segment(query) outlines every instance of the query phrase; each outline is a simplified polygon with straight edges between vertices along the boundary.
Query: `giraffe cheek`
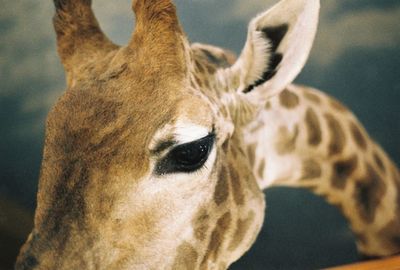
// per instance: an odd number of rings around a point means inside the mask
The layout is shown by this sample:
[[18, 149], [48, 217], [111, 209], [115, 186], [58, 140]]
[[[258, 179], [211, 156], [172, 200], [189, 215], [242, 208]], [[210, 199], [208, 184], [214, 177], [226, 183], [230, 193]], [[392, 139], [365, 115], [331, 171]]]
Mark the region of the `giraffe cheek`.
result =
[[224, 213], [218, 220], [211, 234], [208, 245], [207, 251], [201, 263], [201, 270], [205, 267], [211, 263], [209, 262], [216, 263], [219, 257], [223, 257], [220, 252], [223, 252], [223, 247], [225, 240], [226, 234], [230, 227], [232, 220], [232, 214], [229, 212]]

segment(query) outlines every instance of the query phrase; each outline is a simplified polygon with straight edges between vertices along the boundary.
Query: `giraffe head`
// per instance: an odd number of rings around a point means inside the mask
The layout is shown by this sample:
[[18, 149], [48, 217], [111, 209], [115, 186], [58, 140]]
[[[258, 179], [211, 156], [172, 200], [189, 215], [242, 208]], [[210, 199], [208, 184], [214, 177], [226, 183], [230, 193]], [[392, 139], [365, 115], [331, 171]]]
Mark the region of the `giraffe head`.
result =
[[128, 46], [118, 47], [107, 39], [100, 29], [91, 9], [89, 0], [55, 0], [56, 12], [54, 19], [59, 54], [66, 71], [67, 89], [48, 116], [44, 154], [40, 178], [34, 228], [23, 248], [17, 261], [17, 269], [225, 269], [248, 249], [254, 241], [263, 222], [264, 208], [263, 194], [256, 182], [242, 146], [241, 129], [256, 113], [257, 107], [292, 81], [306, 60], [314, 37], [318, 15], [319, 0], [283, 0], [269, 11], [258, 16], [250, 24], [247, 42], [241, 56], [229, 66], [233, 59], [223, 51], [210, 46], [194, 45], [190, 47], [177, 19], [175, 7], [170, 0], [133, 0], [133, 9], [136, 15], [136, 27]]

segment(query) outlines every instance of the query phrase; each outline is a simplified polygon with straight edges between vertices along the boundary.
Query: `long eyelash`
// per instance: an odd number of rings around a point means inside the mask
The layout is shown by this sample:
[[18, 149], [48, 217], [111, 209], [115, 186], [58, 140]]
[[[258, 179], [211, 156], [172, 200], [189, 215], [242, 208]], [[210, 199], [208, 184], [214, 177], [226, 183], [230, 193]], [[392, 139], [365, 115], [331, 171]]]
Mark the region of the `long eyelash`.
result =
[[[200, 175], [204, 173], [204, 172], [209, 170], [208, 161], [208, 159], [210, 158], [208, 157], [205, 163], [197, 170], [189, 173], [189, 174], [193, 174]], [[210, 156], [211, 156], [213, 149], [211, 149], [210, 154], [209, 156]], [[211, 146], [214, 147], [214, 145]]]
[[194, 174], [199, 175], [203, 174], [203, 172], [208, 170], [207, 163], [208, 159], [200, 168], [194, 171], [188, 173], [190, 174]]
[[209, 170], [207, 163], [208, 163], [209, 159], [209, 158], [214, 150], [215, 145], [215, 141], [212, 146], [211, 144], [211, 149], [208, 151], [210, 151], [206, 161], [203, 165], [199, 170], [199, 171], [208, 170]]

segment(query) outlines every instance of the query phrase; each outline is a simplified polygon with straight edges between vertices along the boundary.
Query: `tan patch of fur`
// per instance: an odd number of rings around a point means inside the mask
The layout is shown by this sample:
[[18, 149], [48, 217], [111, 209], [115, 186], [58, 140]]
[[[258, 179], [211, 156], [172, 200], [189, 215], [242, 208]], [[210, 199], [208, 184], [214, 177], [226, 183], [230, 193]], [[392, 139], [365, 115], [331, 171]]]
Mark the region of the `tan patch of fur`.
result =
[[173, 264], [172, 269], [181, 270], [190, 270], [195, 269], [195, 268], [197, 264], [198, 254], [194, 247], [188, 243], [184, 241], [177, 249], [177, 254], [174, 260]]
[[290, 132], [286, 126], [283, 126], [279, 128], [277, 137], [277, 141], [275, 144], [275, 148], [276, 150], [279, 155], [283, 155], [288, 154], [294, 151], [296, 146], [296, 141], [299, 133], [299, 129], [297, 125], [296, 125], [293, 132]]
[[307, 129], [308, 139], [308, 143], [313, 146], [316, 146], [320, 144], [322, 139], [322, 133], [320, 125], [320, 123], [316, 114], [313, 109], [309, 108], [308, 108], [306, 113], [305, 122]]
[[345, 134], [338, 120], [336, 120], [334, 116], [328, 113], [324, 115], [328, 125], [330, 136], [330, 141], [328, 147], [328, 152], [330, 156], [340, 154], [343, 150], [345, 146], [346, 142], [346, 139]]
[[284, 107], [288, 109], [292, 109], [298, 106], [299, 104], [299, 98], [297, 95], [290, 91], [286, 89], [285, 90], [281, 92], [279, 96], [280, 104]]
[[301, 180], [309, 180], [319, 178], [322, 174], [321, 166], [320, 166], [318, 162], [317, 162], [313, 159], [308, 159], [303, 161], [302, 169], [303, 171]]
[[232, 251], [234, 250], [241, 244], [245, 237], [250, 227], [253, 222], [255, 217], [255, 212], [251, 211], [246, 219], [238, 219], [236, 226], [236, 229], [229, 245], [229, 250]]
[[[156, 201], [146, 209], [146, 211], [136, 213], [131, 219], [121, 222], [116, 220], [110, 229], [109, 234], [106, 239], [112, 239], [116, 243], [113, 245], [122, 249], [131, 249], [134, 247], [143, 247], [150, 241], [155, 238], [159, 236], [162, 230], [160, 227], [160, 218], [162, 217], [162, 213], [159, 208], [160, 201]], [[96, 220], [93, 221], [93, 226], [102, 226], [99, 224], [95, 224]], [[135, 239], [134, 246], [132, 246], [132, 239]], [[116, 231], [119, 234], [115, 234]]]

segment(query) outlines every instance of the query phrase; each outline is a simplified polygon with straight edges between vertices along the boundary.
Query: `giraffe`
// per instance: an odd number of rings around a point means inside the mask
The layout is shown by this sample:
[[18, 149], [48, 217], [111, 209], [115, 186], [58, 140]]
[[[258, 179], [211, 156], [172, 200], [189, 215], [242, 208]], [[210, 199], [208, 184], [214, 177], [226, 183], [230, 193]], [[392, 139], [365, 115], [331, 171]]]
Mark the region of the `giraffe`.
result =
[[400, 178], [398, 169], [385, 153], [368, 135], [355, 116], [336, 100], [317, 90], [291, 84], [304, 65], [311, 49], [318, 23], [319, 0], [282, 0], [270, 9], [254, 18], [249, 24], [247, 41], [238, 59], [231, 52], [209, 45], [189, 43], [179, 23], [175, 7], [171, 0], [133, 0], [136, 22], [132, 37], [126, 46], [115, 45], [102, 32], [91, 8], [91, 0], [54, 0], [56, 12], [54, 20], [59, 55], [66, 72], [67, 89], [48, 115], [45, 142], [33, 229], [17, 258], [15, 269], [226, 269], [249, 249], [255, 240], [264, 220], [265, 199], [262, 190], [273, 185], [307, 188], [338, 207], [347, 219], [356, 237], [360, 253], [371, 256], [385, 256], [400, 253]]

